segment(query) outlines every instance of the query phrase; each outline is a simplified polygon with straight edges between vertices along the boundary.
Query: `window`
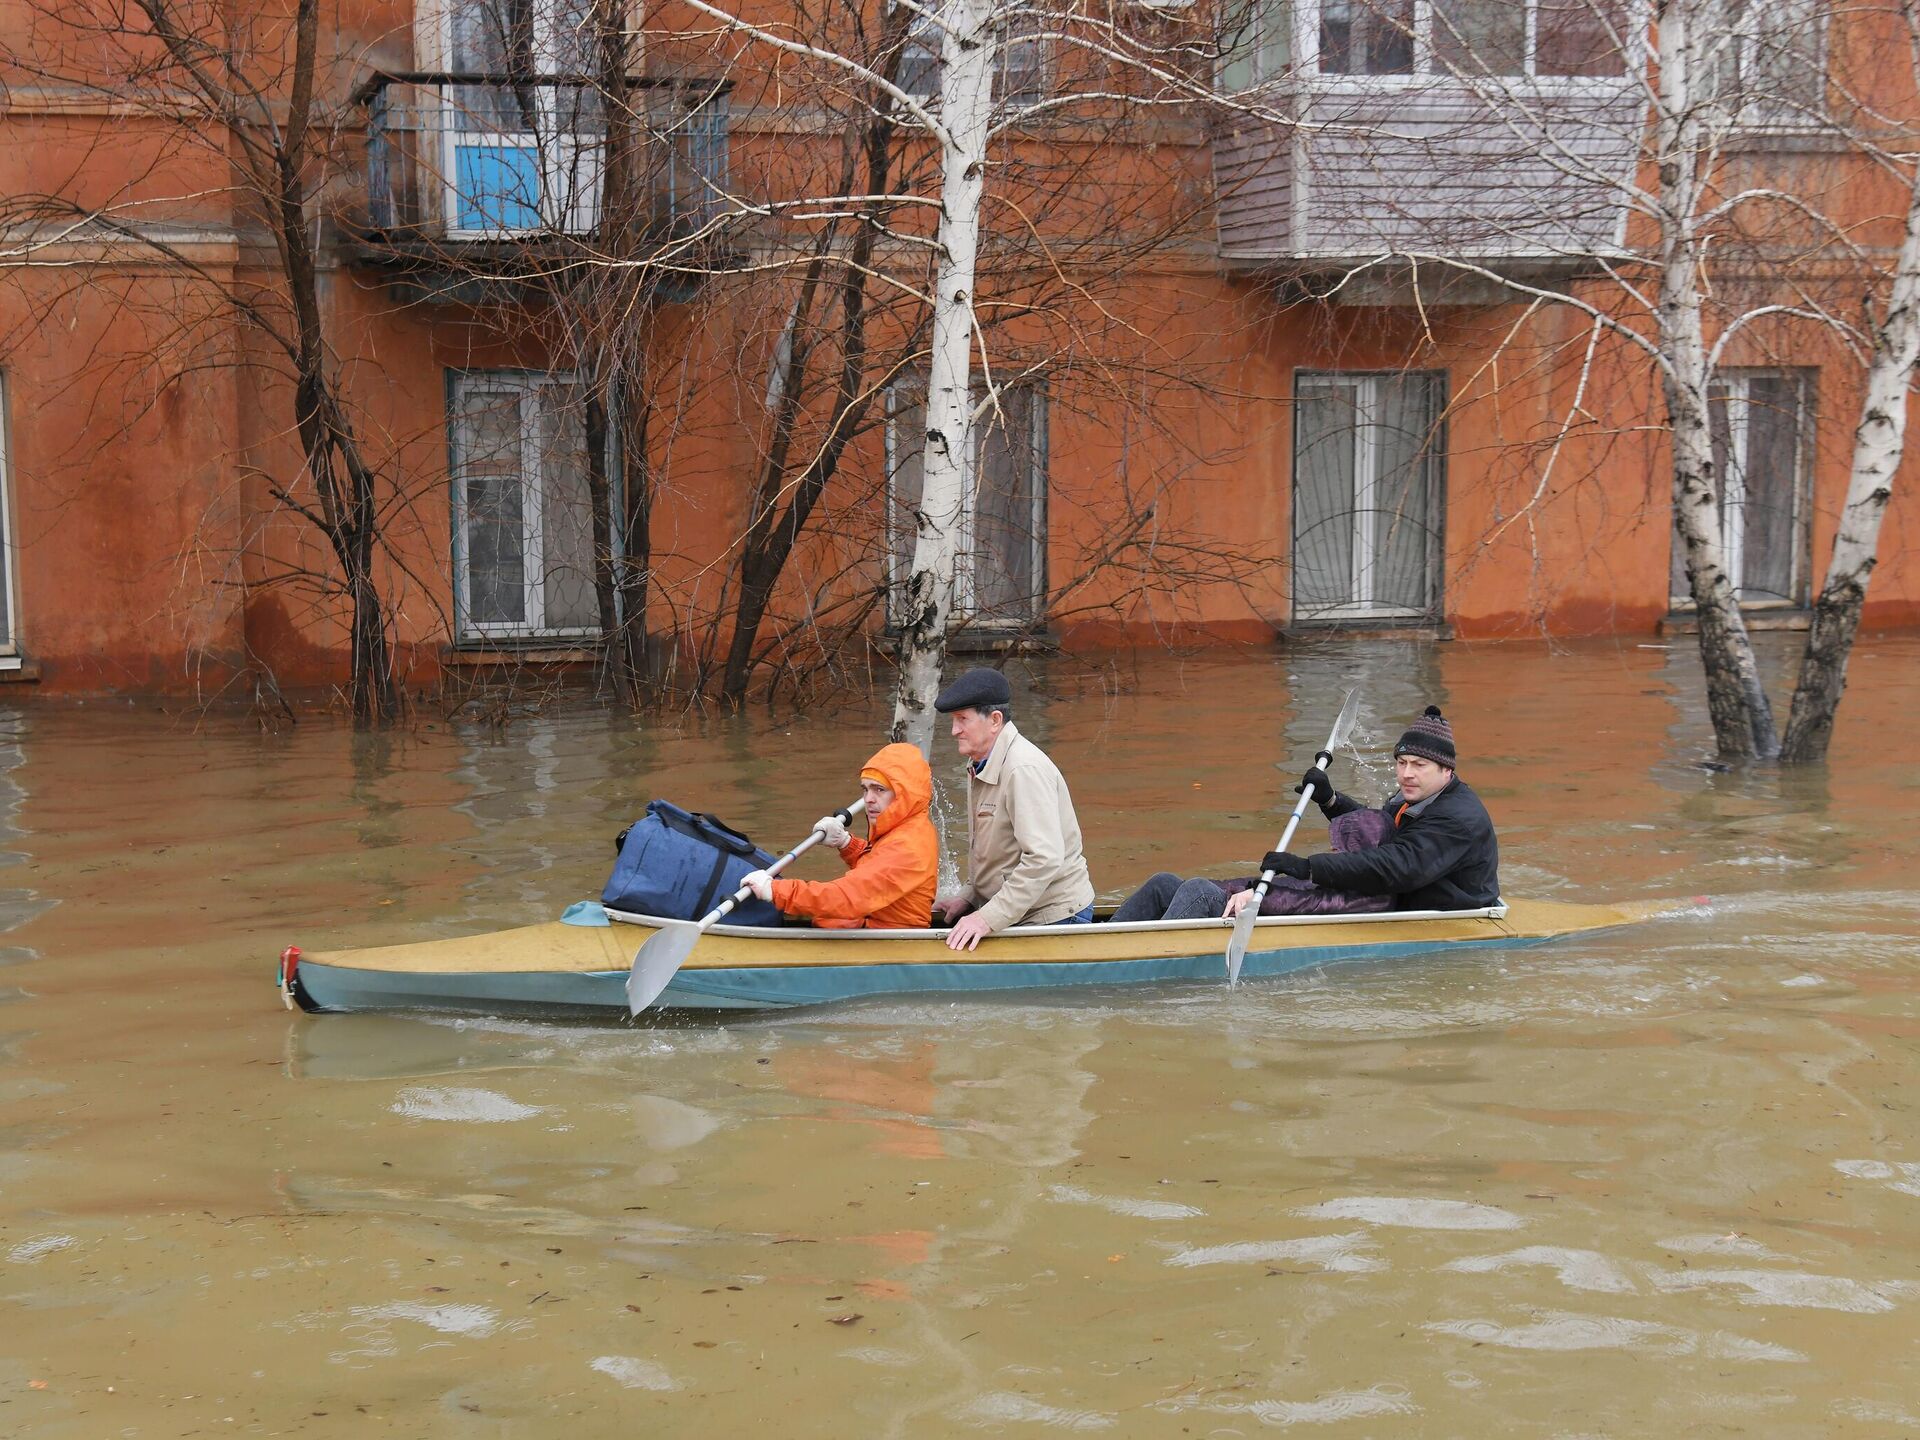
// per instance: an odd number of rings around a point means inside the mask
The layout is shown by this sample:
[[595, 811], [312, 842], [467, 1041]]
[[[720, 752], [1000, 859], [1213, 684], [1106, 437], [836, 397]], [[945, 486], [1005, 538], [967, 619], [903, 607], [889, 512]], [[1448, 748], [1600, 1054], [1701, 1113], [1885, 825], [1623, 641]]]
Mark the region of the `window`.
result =
[[[1709, 390], [1709, 410], [1715, 469], [1721, 493], [1722, 539], [1729, 575], [1742, 605], [1804, 605], [1808, 599], [1807, 563], [1813, 370], [1727, 369]], [[1671, 584], [1674, 607], [1687, 609], [1692, 603], [1684, 565], [1684, 550], [1676, 533], [1672, 547]]]
[[1294, 442], [1293, 605], [1296, 622], [1353, 618], [1426, 618], [1438, 612], [1441, 551], [1440, 510], [1444, 460], [1443, 413], [1445, 376], [1431, 372], [1368, 374], [1347, 372], [1300, 376], [1296, 383]]
[[1825, 101], [1824, 7], [1816, 0], [1728, 0], [1728, 27], [1718, 34], [1716, 89], [1736, 119], [1748, 125], [1781, 126], [1817, 121]]
[[458, 635], [463, 642], [512, 637], [563, 637], [596, 633], [598, 626], [591, 495], [587, 477], [584, 416], [579, 392], [569, 377], [527, 372], [470, 372], [454, 376], [451, 395], [450, 434], [453, 471], [454, 576]]
[[1319, 15], [1319, 60], [1322, 73], [1378, 75], [1409, 74], [1414, 70], [1413, 40], [1414, 10], [1412, 0], [1322, 0]]
[[[1045, 95], [1043, 43], [1033, 31], [1042, 22], [1039, 16], [1023, 13], [1006, 21], [996, 59], [994, 94], [995, 101], [1016, 107], [1035, 103]], [[937, 100], [940, 94], [942, 37], [937, 0], [915, 0], [915, 17], [909, 24], [907, 40], [896, 71], [896, 85], [919, 100]]]
[[500, 84], [459, 84], [440, 87], [447, 231], [461, 237], [503, 236], [544, 229], [589, 231], [597, 219], [602, 125], [596, 91], [583, 84], [535, 83], [533, 77], [588, 74], [592, 68], [591, 0], [452, 0], [445, 6], [445, 51], [451, 73], [503, 77]]
[[1286, 8], [1269, 0], [1234, 0], [1224, 10], [1218, 41], [1217, 71], [1220, 88], [1227, 93], [1241, 93], [1282, 78], [1289, 72], [1291, 55], [1290, 22]]
[[1307, 68], [1329, 76], [1481, 75], [1548, 78], [1620, 76], [1625, 70], [1623, 47], [1630, 35], [1628, 0], [1299, 0], [1292, 15], [1283, 0], [1241, 0], [1237, 8], [1230, 5], [1221, 37], [1222, 84], [1241, 90], [1283, 74], [1293, 53], [1288, 33], [1295, 23]]
[[[1046, 403], [1044, 394], [1033, 387], [1008, 387], [1000, 393], [1000, 416], [990, 412], [975, 423], [976, 451], [962, 514], [956, 602], [957, 616], [985, 628], [1019, 628], [1043, 619], [1045, 589], [1047, 457]], [[921, 459], [926, 429], [924, 378], [916, 384], [895, 386], [889, 391], [887, 439], [892, 596], [896, 606], [911, 570], [922, 489]]]

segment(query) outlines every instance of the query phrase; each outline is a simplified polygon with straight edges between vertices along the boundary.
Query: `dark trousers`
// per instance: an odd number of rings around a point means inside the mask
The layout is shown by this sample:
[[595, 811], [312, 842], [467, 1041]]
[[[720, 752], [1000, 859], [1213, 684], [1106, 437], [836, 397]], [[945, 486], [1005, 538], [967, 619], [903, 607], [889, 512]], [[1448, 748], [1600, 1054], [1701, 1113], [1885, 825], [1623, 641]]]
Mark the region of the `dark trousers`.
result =
[[1116, 909], [1112, 917], [1114, 922], [1219, 918], [1224, 910], [1228, 894], [1218, 883], [1202, 878], [1187, 880], [1168, 872], [1160, 872], [1152, 877]]

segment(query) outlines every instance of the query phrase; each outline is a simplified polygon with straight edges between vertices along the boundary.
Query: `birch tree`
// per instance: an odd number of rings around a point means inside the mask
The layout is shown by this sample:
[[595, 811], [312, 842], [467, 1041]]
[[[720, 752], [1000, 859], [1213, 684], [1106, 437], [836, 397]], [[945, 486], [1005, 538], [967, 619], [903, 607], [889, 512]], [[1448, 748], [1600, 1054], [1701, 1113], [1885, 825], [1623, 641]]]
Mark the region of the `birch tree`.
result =
[[[1905, 451], [1909, 397], [1920, 356], [1920, 161], [1883, 143], [1865, 146], [1873, 161], [1906, 189], [1908, 199], [1902, 235], [1883, 303], [1867, 299], [1868, 363], [1860, 414], [1853, 436], [1847, 490], [1798, 675], [1781, 755], [1784, 762], [1809, 762], [1824, 758], [1846, 681], [1846, 669], [1877, 560], [1880, 531]], [[1905, 30], [1910, 75], [1920, 78], [1920, 6], [1901, 0], [1898, 11]]]
[[954, 599], [959, 530], [973, 456], [972, 350], [975, 328], [973, 296], [997, 40], [992, 0], [948, 0], [939, 16], [941, 47], [941, 121], [933, 136], [940, 149], [941, 187], [922, 498], [916, 517], [916, 539], [904, 605], [892, 739], [913, 743], [930, 755], [937, 693]]

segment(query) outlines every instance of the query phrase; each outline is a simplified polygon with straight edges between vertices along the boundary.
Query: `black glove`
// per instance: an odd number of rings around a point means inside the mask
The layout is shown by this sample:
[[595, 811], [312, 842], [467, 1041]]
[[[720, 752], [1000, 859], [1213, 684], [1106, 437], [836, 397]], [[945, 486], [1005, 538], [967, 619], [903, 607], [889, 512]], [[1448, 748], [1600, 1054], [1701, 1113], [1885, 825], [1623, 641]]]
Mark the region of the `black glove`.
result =
[[1300, 784], [1295, 787], [1295, 793], [1310, 793], [1313, 802], [1324, 811], [1333, 800], [1336, 793], [1325, 770], [1316, 766], [1304, 773]]
[[1268, 852], [1262, 859], [1260, 870], [1300, 880], [1310, 880], [1310, 866], [1305, 858], [1286, 852]]

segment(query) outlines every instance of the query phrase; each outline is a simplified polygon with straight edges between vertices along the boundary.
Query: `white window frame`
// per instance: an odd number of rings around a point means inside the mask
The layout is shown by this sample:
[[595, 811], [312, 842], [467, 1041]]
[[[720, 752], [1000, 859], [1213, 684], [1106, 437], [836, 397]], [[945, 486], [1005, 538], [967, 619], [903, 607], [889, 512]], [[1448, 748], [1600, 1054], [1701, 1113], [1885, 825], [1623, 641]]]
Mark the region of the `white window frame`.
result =
[[[965, 475], [965, 499], [958, 523], [954, 617], [980, 629], [1021, 630], [1045, 622], [1047, 594], [1047, 537], [1049, 470], [1048, 396], [1044, 386], [1036, 383], [1020, 387], [1029, 397], [1028, 463], [1032, 500], [1031, 523], [1028, 530], [1034, 583], [1032, 613], [1025, 617], [985, 622], [976, 618], [975, 534], [976, 482], [987, 431], [980, 414], [980, 399], [975, 400], [974, 444]], [[925, 397], [925, 376], [910, 386], [891, 385], [886, 388], [885, 462], [888, 589], [887, 613], [890, 625], [900, 625], [899, 603], [911, 573], [912, 556], [896, 553], [892, 542], [905, 526], [893, 482], [901, 452], [898, 433], [899, 415], [914, 407], [905, 401], [905, 391]]]
[[[1263, 0], [1266, 5], [1285, 11], [1288, 54], [1293, 57], [1287, 73], [1320, 89], [1430, 89], [1439, 83], [1469, 87], [1491, 84], [1525, 85], [1529, 90], [1556, 92], [1611, 91], [1636, 78], [1647, 62], [1644, 34], [1644, 0], [1625, 0], [1628, 13], [1622, 67], [1618, 74], [1595, 76], [1537, 75], [1538, 0], [1515, 0], [1525, 5], [1525, 66], [1521, 74], [1507, 76], [1463, 75], [1436, 66], [1434, 58], [1434, 7], [1430, 0], [1413, 0], [1412, 67], [1410, 72], [1385, 74], [1322, 72], [1320, 65], [1321, 0]], [[1278, 76], [1268, 76], [1256, 83], [1269, 83]]]
[[[449, 239], [474, 240], [512, 238], [551, 230], [571, 234], [588, 234], [597, 226], [600, 198], [600, 141], [583, 138], [562, 126], [558, 86], [535, 84], [535, 117], [531, 131], [517, 131], [459, 128], [467, 108], [459, 102], [456, 85], [439, 86], [443, 219], [445, 233]], [[462, 146], [534, 150], [540, 190], [535, 202], [536, 225], [462, 227], [459, 222], [462, 209], [458, 159]], [[564, 54], [559, 27], [561, 11], [555, 0], [528, 0], [533, 26], [533, 62], [536, 73], [552, 73]], [[464, 0], [440, 0], [437, 16], [441, 53], [450, 63], [454, 53], [453, 21]]]
[[[449, 372], [448, 415], [453, 522], [452, 563], [457, 635], [461, 643], [483, 643], [491, 640], [531, 638], [574, 639], [598, 635], [597, 625], [550, 627], [546, 624], [544, 506], [541, 501], [541, 389], [578, 384], [574, 373], [519, 370], [473, 370]], [[463, 400], [472, 393], [516, 393], [520, 398], [520, 447], [524, 573], [523, 580], [527, 617], [524, 621], [476, 623], [472, 618], [463, 443], [457, 432], [464, 413]]]
[[[1739, 26], [1722, 37], [1723, 43], [1734, 47], [1732, 84], [1737, 100], [1731, 116], [1741, 130], [1781, 132], [1823, 129], [1820, 112], [1825, 110], [1829, 55], [1828, 24], [1829, 8], [1824, 0], [1751, 0]], [[1813, 54], [1803, 57], [1807, 66], [1818, 78], [1820, 92], [1812, 115], [1781, 97], [1766, 94], [1750, 95], [1745, 80], [1752, 64], [1750, 56], [1756, 36], [1751, 21], [1756, 12], [1775, 18], [1788, 7], [1798, 12], [1794, 23], [1810, 28]]]
[[[1374, 598], [1379, 508], [1374, 502], [1378, 478], [1376, 433], [1383, 389], [1412, 375], [1430, 376], [1439, 387], [1444, 409], [1445, 371], [1384, 372], [1316, 370], [1296, 372], [1295, 389], [1296, 401], [1303, 387], [1318, 382], [1354, 385], [1356, 392], [1353, 429], [1354, 501], [1350, 564], [1352, 599], [1338, 605], [1318, 607], [1302, 615], [1296, 585], [1289, 599], [1295, 622], [1307, 624], [1353, 620], [1429, 620], [1438, 616], [1442, 600], [1444, 553], [1437, 539], [1429, 543], [1442, 551], [1428, 555], [1431, 602], [1419, 608], [1377, 603]], [[1446, 480], [1446, 449], [1443, 443], [1432, 454], [1428, 496], [1430, 531], [1436, 536], [1444, 534], [1443, 506]], [[1298, 423], [1296, 414], [1291, 479], [1293, 497], [1289, 521], [1289, 547], [1297, 546], [1299, 466]]]
[[[1725, 404], [1727, 419], [1727, 462], [1721, 481], [1721, 538], [1725, 567], [1739, 604], [1746, 609], [1797, 609], [1807, 604], [1809, 553], [1807, 529], [1811, 499], [1810, 447], [1814, 392], [1818, 376], [1802, 367], [1730, 367], [1720, 370], [1713, 383], [1726, 388]], [[1791, 492], [1789, 578], [1788, 595], [1749, 598], [1741, 593], [1745, 584], [1746, 478], [1749, 467], [1752, 382], [1757, 379], [1791, 379], [1796, 382], [1797, 404], [1795, 419]], [[1670, 567], [1670, 607], [1676, 611], [1693, 609], [1695, 601], [1686, 588], [1681, 542], [1676, 532], [1670, 538], [1675, 558]]]

